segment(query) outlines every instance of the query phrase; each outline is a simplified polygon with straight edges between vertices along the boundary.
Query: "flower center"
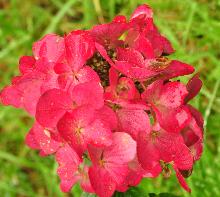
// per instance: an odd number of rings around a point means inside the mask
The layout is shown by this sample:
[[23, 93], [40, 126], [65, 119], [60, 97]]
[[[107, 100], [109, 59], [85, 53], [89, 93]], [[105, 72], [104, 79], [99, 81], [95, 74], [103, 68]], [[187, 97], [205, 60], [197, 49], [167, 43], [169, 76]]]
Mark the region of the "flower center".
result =
[[[93, 56], [93, 57], [88, 60], [86, 64], [86, 65], [90, 66], [93, 70], [95, 70], [98, 75], [99, 75], [101, 82], [102, 86], [105, 87], [109, 85], [109, 74], [110, 64], [102, 57], [100, 53], [96, 52]], [[107, 52], [108, 56], [114, 61], [116, 57], [116, 52], [112, 49], [108, 49]]]
[[82, 143], [81, 142], [81, 135], [83, 131], [83, 128], [79, 126], [74, 129], [74, 130], [77, 141], [78, 144]]

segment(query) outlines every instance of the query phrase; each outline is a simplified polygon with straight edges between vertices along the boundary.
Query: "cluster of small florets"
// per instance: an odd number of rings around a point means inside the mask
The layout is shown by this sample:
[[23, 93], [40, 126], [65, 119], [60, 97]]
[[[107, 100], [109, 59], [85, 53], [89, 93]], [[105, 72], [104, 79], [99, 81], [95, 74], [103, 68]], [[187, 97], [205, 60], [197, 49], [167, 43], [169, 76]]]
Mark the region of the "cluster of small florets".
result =
[[188, 103], [200, 90], [202, 83], [197, 74], [185, 85], [179, 81], [175, 81], [173, 78], [193, 73], [194, 69], [191, 65], [167, 58], [174, 51], [169, 41], [159, 33], [153, 22], [153, 12], [147, 5], [140, 5], [128, 20], [123, 16], [116, 16], [111, 23], [94, 26], [91, 30], [81, 30], [73, 31], [63, 37], [53, 34], [47, 35], [33, 45], [33, 56], [22, 56], [19, 63], [20, 75], [13, 78], [12, 83], [1, 91], [1, 100], [3, 104], [25, 109], [29, 114], [35, 118], [35, 122], [32, 128], [26, 136], [26, 142], [29, 147], [39, 150], [42, 156], [54, 154], [59, 166], [57, 172], [61, 181], [60, 185], [62, 191], [69, 192], [74, 184], [79, 183], [84, 191], [94, 193], [102, 197], [111, 197], [115, 191], [125, 192], [130, 186], [136, 186], [145, 177], [156, 177], [161, 174], [166, 177], [171, 176], [171, 168], [173, 168], [177, 178], [182, 187], [190, 193], [190, 189], [185, 180], [191, 173], [195, 162], [200, 158], [203, 147], [203, 119], [199, 112]]

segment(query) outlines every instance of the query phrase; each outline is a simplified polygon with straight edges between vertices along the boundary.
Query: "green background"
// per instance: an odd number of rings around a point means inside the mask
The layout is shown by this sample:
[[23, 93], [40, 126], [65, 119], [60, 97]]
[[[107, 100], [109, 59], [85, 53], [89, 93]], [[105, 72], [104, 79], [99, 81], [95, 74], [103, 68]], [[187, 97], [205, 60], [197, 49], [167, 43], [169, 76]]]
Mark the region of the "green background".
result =
[[[167, 36], [172, 43], [177, 52], [172, 56], [195, 66], [197, 72], [200, 72], [204, 85], [200, 93], [191, 103], [203, 113], [205, 121], [205, 146], [204, 153], [201, 160], [195, 164], [192, 176], [186, 180], [192, 189], [191, 196], [195, 197], [200, 196], [215, 197], [220, 196], [220, 95], [219, 87], [220, 75], [220, 0], [214, 0], [113, 0], [85, 0], [81, 1], [73, 0], [66, 1], [62, 0], [0, 0], [0, 88], [10, 83], [11, 77], [18, 74], [18, 61], [20, 56], [25, 55], [31, 55], [31, 51], [32, 43], [41, 38], [45, 33], [54, 32], [63, 35], [74, 29], [84, 29], [89, 28], [95, 24], [103, 21], [108, 22], [117, 14], [122, 14], [129, 16], [138, 4], [145, 3], [149, 4], [154, 10], [155, 21], [162, 33]], [[59, 181], [55, 171], [57, 167], [53, 160], [52, 156], [44, 158], [39, 157], [37, 152], [26, 147], [24, 143], [24, 138], [33, 121], [22, 110], [0, 106], [0, 196], [40, 197], [53, 196], [81, 196], [81, 191], [77, 185], [70, 194], [62, 194], [59, 189]], [[146, 192], [151, 192], [155, 193], [166, 192], [182, 196], [189, 196], [178, 184], [173, 174], [170, 179], [166, 180], [160, 177], [156, 179], [144, 179], [138, 187]], [[190, 76], [180, 78], [185, 83]]]

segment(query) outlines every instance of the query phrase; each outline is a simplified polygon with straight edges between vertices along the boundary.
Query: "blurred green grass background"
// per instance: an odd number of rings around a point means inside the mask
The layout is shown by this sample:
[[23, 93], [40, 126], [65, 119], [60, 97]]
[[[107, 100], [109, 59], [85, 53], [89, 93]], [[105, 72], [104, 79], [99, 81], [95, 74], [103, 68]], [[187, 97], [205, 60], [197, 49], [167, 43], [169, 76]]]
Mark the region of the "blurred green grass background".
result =
[[[117, 14], [123, 14], [129, 16], [138, 4], [147, 3], [154, 9], [155, 15], [155, 21], [162, 33], [167, 36], [172, 43], [177, 52], [172, 56], [195, 66], [197, 72], [200, 72], [204, 85], [199, 95], [194, 100], [192, 104], [196, 107], [203, 113], [205, 121], [205, 146], [204, 153], [201, 160], [196, 163], [192, 176], [187, 180], [192, 190], [191, 196], [196, 197], [199, 196], [216, 197], [220, 196], [220, 93], [219, 89], [220, 77], [220, 0], [100, 0], [14, 0], [0, 0], [0, 88], [7, 84], [9, 84], [11, 77], [18, 74], [18, 60], [21, 55], [31, 55], [31, 51], [32, 43], [40, 38], [46, 33], [55, 32], [61, 35], [69, 32], [74, 29], [84, 29], [89, 28], [97, 23], [108, 22]], [[53, 197], [72, 196], [77, 197], [83, 195], [78, 186], [75, 186], [70, 194], [62, 194], [59, 189], [58, 185], [59, 181], [56, 174], [56, 165], [53, 160], [53, 157], [41, 158], [36, 151], [30, 150], [24, 143], [24, 138], [32, 123], [32, 119], [27, 116], [22, 110], [0, 106], [0, 196], [9, 197], [19, 196], [20, 197]], [[161, 177], [154, 179], [145, 179], [138, 187], [150, 193], [168, 192], [182, 196], [190, 196], [180, 188], [174, 175], [169, 180], [165, 180]], [[184, 77], [180, 79], [185, 82], [190, 77]]]

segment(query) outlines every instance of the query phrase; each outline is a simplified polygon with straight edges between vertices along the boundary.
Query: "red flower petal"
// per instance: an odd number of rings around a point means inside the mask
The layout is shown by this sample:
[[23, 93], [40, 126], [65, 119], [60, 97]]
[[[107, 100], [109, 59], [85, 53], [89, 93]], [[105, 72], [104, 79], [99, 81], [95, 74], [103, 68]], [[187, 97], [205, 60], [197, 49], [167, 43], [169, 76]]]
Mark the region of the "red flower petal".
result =
[[120, 109], [122, 110], [118, 110], [117, 113], [119, 121], [120, 126], [120, 130], [130, 134], [133, 138], [134, 139], [136, 140], [140, 131], [150, 132], [150, 123], [149, 118], [147, 114], [144, 110], [138, 110], [124, 109]]
[[108, 146], [112, 144], [112, 135], [111, 131], [101, 120], [97, 119], [94, 122], [89, 125], [88, 126], [85, 130], [86, 134], [89, 139], [89, 143], [94, 145], [97, 146], [103, 147], [104, 146]]
[[118, 122], [117, 117], [115, 113], [112, 109], [107, 106], [104, 105], [102, 108], [97, 111], [98, 118], [103, 121], [104, 124], [108, 126], [111, 130], [115, 130], [117, 128], [118, 124]]
[[176, 167], [174, 165], [174, 169], [176, 173], [177, 178], [180, 184], [187, 192], [191, 193], [191, 190], [187, 184], [184, 178]]
[[94, 108], [97, 109], [101, 108], [104, 104], [103, 95], [103, 89], [101, 85], [95, 81], [92, 81], [81, 84], [76, 85], [72, 91], [72, 98], [75, 103], [80, 106], [83, 105], [89, 105]]
[[144, 5], [141, 5], [135, 9], [135, 10], [131, 16], [131, 20], [130, 18], [131, 22], [133, 19], [138, 19], [136, 18], [140, 19], [144, 19], [143, 20], [147, 18], [152, 18], [153, 16], [153, 12], [151, 8], [147, 5], [143, 4]]
[[89, 170], [89, 176], [92, 186], [94, 189], [97, 195], [98, 195], [101, 197], [110, 197], [112, 196], [114, 192], [116, 187], [116, 183], [115, 182], [109, 173], [103, 168], [101, 168], [97, 166], [91, 166]]
[[43, 94], [40, 98], [37, 105], [36, 116], [37, 121], [43, 126], [48, 127], [55, 127], [59, 119], [63, 116], [66, 111], [71, 109], [73, 107], [73, 103], [69, 96], [68, 97], [67, 93], [61, 90], [57, 89], [51, 89]]
[[185, 86], [179, 82], [169, 82], [164, 85], [160, 93], [159, 97], [160, 97], [158, 102], [162, 105], [166, 106], [168, 108], [175, 108], [181, 106], [184, 102], [184, 100], [188, 92]]
[[118, 43], [118, 38], [127, 30], [128, 26], [124, 21], [124, 18], [122, 21], [121, 18], [117, 22], [113, 22], [111, 23], [94, 26], [90, 32], [91, 34], [98, 43], [104, 46], [107, 45], [113, 45], [113, 46]]
[[73, 31], [67, 35], [64, 39], [65, 39], [66, 55], [67, 61], [73, 71], [77, 72], [86, 62], [93, 54], [95, 50], [95, 46], [93, 40], [90, 35], [86, 31], [82, 31], [78, 30], [79, 31]]
[[111, 146], [107, 147], [103, 155], [105, 161], [111, 163], [126, 163], [134, 159], [134, 158], [136, 154], [136, 143], [129, 134], [122, 132], [115, 132], [113, 135], [113, 141]]
[[59, 165], [57, 172], [61, 180], [61, 190], [64, 192], [69, 192], [69, 191], [72, 187], [78, 180], [79, 177], [75, 176], [75, 173], [78, 169], [78, 167], [81, 162], [80, 158], [78, 156], [70, 146], [66, 144], [66, 145], [59, 149], [56, 154], [56, 159]]
[[35, 123], [31, 130], [29, 132], [26, 137], [26, 144], [31, 148], [40, 150], [43, 155], [47, 155], [55, 153], [61, 145], [62, 143], [62, 141], [56, 141], [56, 140], [52, 138], [51, 132], [55, 132], [53, 131], [47, 130], [37, 123]]
[[189, 111], [186, 107], [180, 107], [175, 109], [167, 108], [161, 108], [161, 107], [157, 109], [158, 108], [154, 107], [154, 111], [156, 114], [156, 118], [162, 127], [166, 130], [170, 132], [177, 132], [177, 133], [186, 126], [189, 122], [191, 118], [191, 115]]
[[44, 58], [46, 58], [48, 62], [56, 62], [62, 59], [64, 55], [64, 43], [63, 38], [54, 34], [49, 34], [45, 36], [40, 40], [34, 43], [33, 47], [33, 51], [35, 59]]
[[185, 103], [186, 103], [195, 97], [199, 92], [202, 86], [202, 81], [200, 80], [198, 75], [196, 75], [192, 78], [191, 78], [187, 84], [187, 89], [189, 93], [186, 97], [185, 99]]
[[141, 164], [142, 167], [148, 172], [152, 173], [154, 168], [159, 165], [160, 156], [159, 152], [152, 142], [151, 136], [145, 131], [146, 132], [140, 132], [138, 136], [137, 143], [137, 153], [138, 159]]
[[22, 92], [17, 89], [12, 85], [13, 86], [6, 86], [0, 93], [0, 98], [3, 105], [12, 105], [17, 108], [23, 107], [22, 98]]
[[124, 23], [126, 23], [126, 17], [122, 15], [117, 15], [119, 16], [115, 16], [113, 20], [113, 22]]
[[34, 69], [35, 61], [36, 61], [34, 57], [30, 56], [22, 56], [19, 61], [19, 69], [22, 75], [23, 74], [27, 73], [33, 70]]
[[110, 129], [103, 124], [101, 120], [95, 119], [95, 115], [94, 112], [96, 112], [87, 106], [83, 106], [85, 107], [80, 107], [74, 110], [70, 113], [66, 113], [60, 120], [57, 125], [57, 127], [60, 133], [64, 138], [65, 140], [71, 144], [71, 145], [77, 152], [80, 156], [86, 149], [88, 144], [92, 144], [96, 146], [106, 146], [111, 145], [111, 133]]
[[180, 76], [186, 75], [190, 74], [194, 72], [194, 68], [190, 65], [176, 60], [173, 60], [167, 68], [163, 70], [160, 74], [160, 75], [159, 79], [160, 78], [165, 80], [173, 78]]

